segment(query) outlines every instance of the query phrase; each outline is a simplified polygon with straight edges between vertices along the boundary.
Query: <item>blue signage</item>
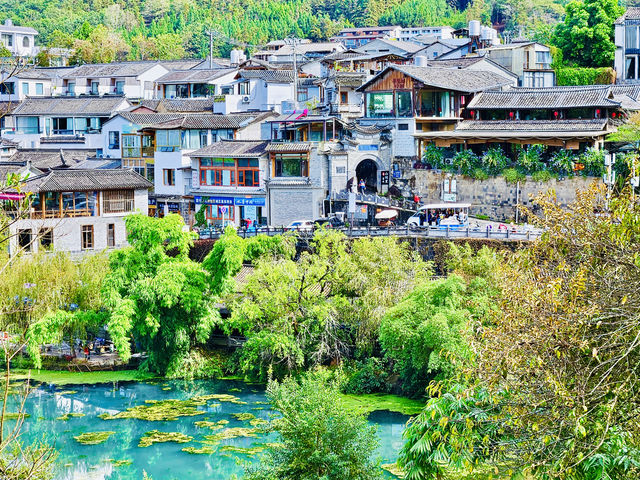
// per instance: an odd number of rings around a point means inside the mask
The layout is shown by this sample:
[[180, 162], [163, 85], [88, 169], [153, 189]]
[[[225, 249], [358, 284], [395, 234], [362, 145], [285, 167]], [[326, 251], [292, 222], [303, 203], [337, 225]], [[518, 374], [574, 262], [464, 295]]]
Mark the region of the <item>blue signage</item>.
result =
[[393, 178], [401, 178], [401, 171], [399, 170], [394, 170], [393, 173]]
[[378, 145], [368, 144], [370, 145], [359, 145], [358, 148], [359, 151], [377, 151], [378, 149]]
[[265, 197], [230, 197], [208, 196], [194, 196], [194, 202], [197, 204], [213, 205], [246, 206], [265, 206]]

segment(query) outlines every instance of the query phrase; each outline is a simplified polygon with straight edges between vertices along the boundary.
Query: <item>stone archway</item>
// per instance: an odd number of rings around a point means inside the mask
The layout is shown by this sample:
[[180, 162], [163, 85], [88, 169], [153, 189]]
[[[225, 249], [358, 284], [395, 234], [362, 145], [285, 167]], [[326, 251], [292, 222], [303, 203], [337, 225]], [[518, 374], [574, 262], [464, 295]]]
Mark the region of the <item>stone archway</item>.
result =
[[[365, 179], [366, 188], [366, 192], [371, 193], [377, 193], [378, 187], [378, 165], [373, 159], [365, 159], [358, 163], [356, 170], [356, 181], [358, 185], [361, 179]], [[360, 192], [360, 188], [358, 188], [358, 192]]]

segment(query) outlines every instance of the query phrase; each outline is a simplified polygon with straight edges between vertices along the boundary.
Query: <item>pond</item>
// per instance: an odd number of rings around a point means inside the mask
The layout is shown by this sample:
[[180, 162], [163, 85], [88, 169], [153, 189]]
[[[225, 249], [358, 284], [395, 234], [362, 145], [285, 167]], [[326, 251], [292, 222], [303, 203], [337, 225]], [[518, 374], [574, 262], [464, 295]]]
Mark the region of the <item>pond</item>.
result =
[[[263, 387], [225, 380], [197, 381], [124, 382], [89, 385], [68, 385], [58, 387], [45, 383], [34, 390], [27, 401], [26, 412], [30, 415], [24, 422], [23, 439], [28, 441], [44, 437], [60, 451], [56, 480], [141, 480], [145, 471], [155, 480], [227, 480], [234, 474], [241, 476], [243, 462], [258, 461], [260, 449], [277, 440], [275, 435], [260, 433], [260, 426], [277, 414], [268, 403]], [[369, 416], [369, 421], [377, 425], [380, 444], [377, 454], [384, 464], [394, 462], [402, 443], [402, 433], [409, 416], [386, 411], [376, 411]], [[155, 430], [164, 433], [174, 433], [172, 442], [164, 435], [147, 433]], [[104, 434], [106, 440], [87, 435], [94, 432], [114, 432]], [[140, 408], [126, 412], [131, 406]]]

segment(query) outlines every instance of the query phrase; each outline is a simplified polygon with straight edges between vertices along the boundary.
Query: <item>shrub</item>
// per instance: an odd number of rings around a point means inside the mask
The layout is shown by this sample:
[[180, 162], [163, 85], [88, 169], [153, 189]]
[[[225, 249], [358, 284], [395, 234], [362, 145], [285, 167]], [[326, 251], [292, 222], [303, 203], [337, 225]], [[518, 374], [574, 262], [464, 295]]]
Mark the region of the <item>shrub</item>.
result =
[[533, 180], [537, 182], [546, 182], [550, 180], [551, 180], [552, 176], [550, 172], [546, 170], [541, 170], [536, 172], [535, 172], [531, 175]]
[[552, 171], [558, 174], [563, 175], [568, 175], [572, 174], [577, 157], [573, 152], [569, 150], [564, 149], [558, 151], [554, 153], [550, 160], [550, 167]]
[[453, 161], [453, 166], [463, 174], [468, 176], [472, 176], [473, 172], [476, 168], [480, 167], [480, 161], [477, 155], [470, 150], [464, 150], [455, 154]]
[[519, 181], [523, 182], [526, 181], [526, 175], [514, 168], [508, 168], [503, 170], [502, 174], [504, 178], [507, 183], [516, 183]]
[[481, 168], [475, 168], [472, 173], [471, 175], [474, 179], [481, 180], [486, 180], [489, 178], [489, 174], [484, 170]]
[[495, 147], [487, 150], [484, 154], [482, 158], [482, 163], [485, 170], [489, 175], [498, 175], [503, 169], [507, 167], [509, 163], [509, 159], [500, 147]]
[[531, 145], [527, 148], [520, 147], [518, 150], [517, 163], [517, 168], [526, 174], [530, 174], [536, 171], [542, 170], [544, 166], [542, 159], [546, 147], [542, 145]]
[[202, 205], [200, 209], [197, 212], [194, 217], [195, 221], [195, 226], [198, 227], [202, 227], [206, 226], [207, 223], [205, 214], [206, 212], [207, 207], [206, 205]]
[[225, 356], [218, 352], [212, 352], [200, 349], [193, 349], [185, 356], [173, 358], [167, 367], [166, 378], [173, 378], [189, 379], [202, 378], [218, 378], [224, 376], [224, 368], [226, 360]]
[[422, 163], [428, 165], [432, 168], [441, 169], [445, 168], [447, 165], [444, 160], [444, 155], [442, 149], [431, 144], [425, 148], [422, 158]]
[[584, 165], [584, 169], [580, 172], [585, 176], [601, 177], [605, 173], [604, 156], [604, 152], [593, 148], [589, 148], [579, 156], [579, 161]]
[[388, 374], [383, 368], [381, 360], [375, 357], [371, 357], [364, 361], [356, 361], [347, 369], [348, 379], [342, 384], [342, 389], [344, 393], [353, 394], [366, 394], [380, 392], [387, 392], [391, 389], [389, 383], [387, 382]]
[[560, 68], [556, 69], [557, 86], [595, 85], [593, 84], [611, 84], [615, 82], [615, 72], [611, 67], [591, 68], [584, 68], [579, 67], [575, 68]]

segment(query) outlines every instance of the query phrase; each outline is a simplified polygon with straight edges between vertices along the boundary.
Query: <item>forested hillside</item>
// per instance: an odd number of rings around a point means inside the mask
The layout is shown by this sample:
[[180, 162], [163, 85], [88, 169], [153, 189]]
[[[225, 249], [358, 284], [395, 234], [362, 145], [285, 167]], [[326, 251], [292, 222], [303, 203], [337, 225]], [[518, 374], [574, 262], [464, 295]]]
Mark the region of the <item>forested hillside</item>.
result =
[[[446, 24], [462, 27], [470, 18], [502, 26], [513, 36], [542, 32], [563, 17], [565, 0], [204, 0], [0, 0], [0, 12], [17, 24], [31, 26], [40, 31], [40, 45], [55, 47], [75, 46], [78, 50], [78, 61], [110, 61], [117, 58], [175, 58], [185, 56], [203, 57], [208, 53], [208, 32], [211, 28], [223, 35], [251, 45], [258, 45], [291, 35], [319, 40], [328, 38], [345, 26], [361, 26], [398, 24], [404, 26]], [[220, 38], [216, 43], [216, 55], [226, 55], [232, 46]]]

